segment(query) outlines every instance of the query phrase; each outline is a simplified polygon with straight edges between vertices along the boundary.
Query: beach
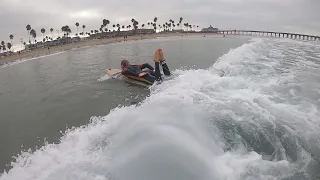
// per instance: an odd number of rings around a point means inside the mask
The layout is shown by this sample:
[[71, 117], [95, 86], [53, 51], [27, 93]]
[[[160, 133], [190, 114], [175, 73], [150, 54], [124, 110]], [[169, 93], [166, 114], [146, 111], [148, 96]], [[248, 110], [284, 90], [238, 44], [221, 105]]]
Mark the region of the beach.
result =
[[[88, 47], [104, 44], [114, 43], [124, 41], [123, 37], [119, 37], [115, 38], [95, 39], [81, 40], [81, 41], [60, 46], [56, 46], [50, 47], [50, 49], [46, 48], [42, 48], [36, 49], [31, 51], [23, 52], [20, 54], [16, 54], [12, 55], [2, 58], [0, 58], [0, 65], [3, 65], [17, 61], [43, 56], [60, 52], [66, 51], [77, 48]], [[151, 39], [161, 37], [187, 36], [191, 35], [193, 34], [185, 34], [169, 33], [167, 34], [156, 34], [144, 35], [128, 36], [127, 41], [138, 40], [147, 39]], [[202, 35], [200, 34], [195, 34], [198, 35]]]

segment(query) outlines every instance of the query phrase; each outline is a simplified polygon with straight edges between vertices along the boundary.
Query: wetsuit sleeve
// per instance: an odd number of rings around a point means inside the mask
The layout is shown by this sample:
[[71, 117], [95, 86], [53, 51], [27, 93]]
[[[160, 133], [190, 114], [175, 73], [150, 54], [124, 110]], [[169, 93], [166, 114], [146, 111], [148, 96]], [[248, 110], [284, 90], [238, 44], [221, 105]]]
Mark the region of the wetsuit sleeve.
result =
[[128, 70], [124, 70], [120, 73], [125, 76], [127, 75], [132, 76], [137, 76], [137, 77], [140, 75], [132, 71]]
[[154, 69], [150, 64], [146, 63], [143, 63], [145, 64], [140, 64], [138, 65], [140, 69], [149, 68], [147, 69], [154, 70]]

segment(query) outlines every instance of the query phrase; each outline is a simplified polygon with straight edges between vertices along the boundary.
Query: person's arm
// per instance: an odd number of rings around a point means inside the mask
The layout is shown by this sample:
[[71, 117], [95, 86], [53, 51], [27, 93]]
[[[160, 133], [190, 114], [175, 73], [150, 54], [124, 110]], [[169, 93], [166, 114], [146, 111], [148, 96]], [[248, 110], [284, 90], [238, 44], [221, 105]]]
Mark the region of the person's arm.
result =
[[134, 76], [139, 77], [139, 74], [136, 73], [132, 71], [128, 70], [124, 70], [120, 73], [125, 76], [127, 75], [128, 76]]
[[143, 63], [145, 64], [140, 64], [138, 65], [140, 69], [149, 68], [147, 69], [154, 70], [154, 69], [150, 64], [146, 63]]

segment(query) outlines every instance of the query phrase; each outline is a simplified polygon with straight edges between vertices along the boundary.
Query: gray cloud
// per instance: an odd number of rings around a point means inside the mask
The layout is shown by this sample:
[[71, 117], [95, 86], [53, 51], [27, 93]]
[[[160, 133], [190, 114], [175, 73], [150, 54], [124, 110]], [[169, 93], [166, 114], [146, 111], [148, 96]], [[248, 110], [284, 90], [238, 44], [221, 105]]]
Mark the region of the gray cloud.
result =
[[151, 20], [157, 15], [161, 24], [170, 19], [177, 21], [181, 15], [185, 22], [205, 27], [211, 24], [221, 29], [253, 29], [266, 30], [285, 31], [306, 33], [319, 35], [320, 25], [318, 22], [320, 18], [320, 14], [317, 9], [320, 5], [320, 0], [218, 0], [163, 0], [159, 1], [137, 0], [106, 1], [102, 0], [89, 1], [81, 0], [0, 0], [0, 15], [1, 19], [0, 40], [8, 40], [10, 34], [14, 34], [16, 44], [22, 38], [27, 41], [27, 33], [25, 26], [29, 23], [37, 32], [39, 37], [41, 37], [40, 29], [44, 27], [49, 35], [49, 28], [59, 29], [68, 23], [74, 33], [76, 31], [75, 22], [86, 25], [86, 30], [99, 29], [103, 19], [105, 18], [110, 20], [112, 24], [120, 23], [122, 25], [129, 25], [131, 18], [136, 18], [141, 24]]

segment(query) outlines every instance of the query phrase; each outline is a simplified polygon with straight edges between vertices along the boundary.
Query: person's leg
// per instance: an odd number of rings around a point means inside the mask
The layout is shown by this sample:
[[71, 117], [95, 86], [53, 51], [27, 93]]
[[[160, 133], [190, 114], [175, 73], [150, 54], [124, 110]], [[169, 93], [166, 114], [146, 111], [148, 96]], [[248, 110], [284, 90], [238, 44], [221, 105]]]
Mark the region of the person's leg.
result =
[[171, 74], [168, 66], [166, 63], [166, 61], [165, 61], [162, 49], [158, 50], [160, 51], [160, 62], [162, 66], [164, 74], [168, 76]]
[[163, 72], [164, 74], [168, 76], [171, 75], [169, 68], [165, 61], [166, 60], [164, 60], [160, 62], [162, 66]]
[[159, 62], [155, 62], [155, 77], [156, 81], [162, 81], [160, 70], [159, 66]]
[[146, 69], [142, 71], [145, 72], [146, 72], [150, 74], [151, 76], [155, 76], [155, 72], [154, 71], [149, 69]]
[[156, 78], [148, 73], [149, 74], [146, 74], [145, 76], [141, 77], [146, 80], [151, 84], [155, 82]]

